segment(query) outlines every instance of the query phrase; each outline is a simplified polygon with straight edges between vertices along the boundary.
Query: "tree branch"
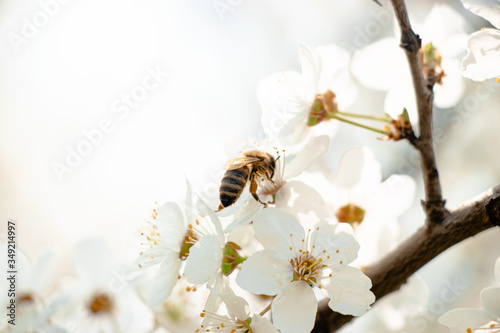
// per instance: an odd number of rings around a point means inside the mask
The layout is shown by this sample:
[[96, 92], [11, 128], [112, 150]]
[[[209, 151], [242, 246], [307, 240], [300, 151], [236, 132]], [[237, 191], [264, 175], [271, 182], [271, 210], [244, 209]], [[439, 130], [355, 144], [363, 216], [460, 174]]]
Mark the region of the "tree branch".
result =
[[404, 0], [391, 0], [401, 32], [401, 46], [405, 51], [411, 72], [418, 110], [419, 118], [420, 136], [415, 140], [410, 140], [410, 143], [417, 149], [419, 153], [425, 188], [425, 199], [422, 203], [426, 213], [427, 218], [427, 222], [436, 223], [441, 223], [449, 213], [445, 208], [445, 202], [442, 198], [441, 188], [439, 178], [433, 145], [432, 121], [433, 109], [433, 88], [434, 82], [427, 81], [424, 77], [419, 51], [421, 46], [421, 40], [419, 36], [413, 32], [409, 20]]
[[[416, 231], [414, 235], [402, 243], [394, 250], [376, 263], [367, 267], [364, 272], [372, 281], [372, 290], [378, 300], [384, 296], [398, 289], [412, 275], [423, 266], [442, 252], [454, 245], [485, 230], [500, 225], [500, 184], [458, 208], [450, 213], [440, 225], [432, 225], [428, 224]], [[316, 325], [312, 332], [321, 333], [334, 332], [354, 317], [347, 316], [331, 311], [327, 304], [329, 300], [325, 300], [320, 303], [316, 320]]]

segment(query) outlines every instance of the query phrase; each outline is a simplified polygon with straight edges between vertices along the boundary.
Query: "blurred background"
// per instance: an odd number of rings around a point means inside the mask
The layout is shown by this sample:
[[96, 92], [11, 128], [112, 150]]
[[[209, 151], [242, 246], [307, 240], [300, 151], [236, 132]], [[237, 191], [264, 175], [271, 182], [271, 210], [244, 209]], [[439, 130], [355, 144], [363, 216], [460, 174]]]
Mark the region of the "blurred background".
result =
[[[56, 245], [62, 250], [56, 276], [72, 275], [71, 255], [74, 244], [89, 237], [103, 237], [120, 260], [131, 263], [137, 255], [136, 230], [150, 217], [155, 204], [184, 197], [185, 175], [199, 191], [216, 187], [222, 166], [235, 143], [256, 137], [260, 129], [260, 108], [255, 94], [259, 80], [282, 70], [299, 70], [298, 44], [316, 46], [334, 43], [354, 52], [381, 38], [395, 35], [392, 17], [386, 22], [383, 11], [393, 13], [388, 2], [382, 1], [382, 8], [370, 0], [334, 1], [249, 1], [245, 0], [143, 1], [30, 1], [0, 0], [0, 29], [2, 48], [0, 55], [0, 223], [4, 237], [8, 218], [17, 221], [18, 244], [28, 257], [35, 257], [44, 246]], [[463, 99], [454, 107], [435, 110], [435, 128], [440, 134], [436, 144], [437, 159], [445, 198], [450, 209], [500, 183], [499, 86], [486, 89], [485, 84], [467, 80]], [[429, 292], [429, 302], [421, 311], [425, 321], [404, 330], [408, 332], [449, 332], [448, 328], [435, 323], [437, 316], [454, 307], [479, 307], [479, 291], [493, 283], [493, 263], [500, 254], [499, 230], [491, 230], [452, 248], [420, 271]], [[412, 175], [419, 186], [413, 207], [400, 222], [405, 233], [409, 234], [423, 223], [424, 216], [419, 204], [423, 191], [417, 156], [406, 142], [379, 141], [376, 134], [341, 124], [325, 161], [335, 170], [339, 157], [348, 147], [366, 145], [373, 150], [385, 177], [395, 173]], [[383, 113], [385, 93], [360, 86], [360, 98], [348, 111], [364, 113]], [[437, 1], [455, 9], [467, 21], [466, 34], [488, 26], [488, 22], [464, 9], [460, 1]], [[450, 303], [437, 304], [443, 289], [458, 276], [467, 288]], [[417, 20], [423, 21], [436, 1], [408, 1], [409, 12]]]

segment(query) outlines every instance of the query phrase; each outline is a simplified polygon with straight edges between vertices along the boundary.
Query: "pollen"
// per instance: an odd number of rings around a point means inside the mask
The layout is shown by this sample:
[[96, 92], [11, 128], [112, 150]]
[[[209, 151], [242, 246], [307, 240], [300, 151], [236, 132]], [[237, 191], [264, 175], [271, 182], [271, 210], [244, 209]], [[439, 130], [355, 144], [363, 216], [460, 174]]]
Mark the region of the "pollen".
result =
[[32, 294], [28, 293], [24, 294], [21, 294], [18, 299], [18, 302], [21, 303], [32, 303], [34, 300]]
[[[317, 285], [317, 280], [320, 276], [320, 272], [326, 265], [322, 264], [322, 258], [317, 259], [309, 253], [300, 253], [296, 258], [289, 260], [294, 270], [293, 277], [294, 281], [303, 281], [307, 283], [311, 286]], [[301, 252], [301, 250], [298, 251]]]
[[352, 203], [350, 203], [338, 209], [336, 213], [337, 218], [339, 222], [344, 222], [352, 224], [350, 225], [355, 225], [360, 223], [364, 220], [365, 214], [365, 210], [364, 210], [358, 206]]
[[90, 311], [95, 314], [100, 313], [111, 312], [112, 308], [112, 303], [108, 296], [104, 294], [97, 294], [94, 298], [90, 304]]

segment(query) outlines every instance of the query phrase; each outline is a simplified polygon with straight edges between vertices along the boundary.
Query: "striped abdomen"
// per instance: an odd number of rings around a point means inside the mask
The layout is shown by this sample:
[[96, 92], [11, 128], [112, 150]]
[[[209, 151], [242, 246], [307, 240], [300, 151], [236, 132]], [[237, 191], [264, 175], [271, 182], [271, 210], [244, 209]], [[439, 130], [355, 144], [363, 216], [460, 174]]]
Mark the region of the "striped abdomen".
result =
[[219, 189], [220, 204], [219, 209], [227, 207], [233, 204], [237, 200], [244, 188], [248, 179], [250, 172], [249, 166], [244, 166], [237, 169], [231, 170], [227, 170], [224, 175], [221, 181], [221, 185]]

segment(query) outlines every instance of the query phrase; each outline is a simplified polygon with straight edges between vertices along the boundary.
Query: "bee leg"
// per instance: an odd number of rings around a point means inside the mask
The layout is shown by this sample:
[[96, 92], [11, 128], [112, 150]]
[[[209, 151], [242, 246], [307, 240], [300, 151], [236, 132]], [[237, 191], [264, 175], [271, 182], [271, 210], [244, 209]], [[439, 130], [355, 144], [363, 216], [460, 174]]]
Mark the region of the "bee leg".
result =
[[270, 174], [266, 172], [266, 176], [268, 180], [272, 182], [274, 184], [276, 183], [272, 180], [272, 176], [268, 175]]
[[266, 206], [267, 206], [267, 204], [261, 201], [256, 192], [258, 187], [257, 184], [257, 183], [254, 178], [252, 178], [250, 184], [250, 188], [249, 190], [252, 195], [255, 199], [256, 200], [260, 203]]

